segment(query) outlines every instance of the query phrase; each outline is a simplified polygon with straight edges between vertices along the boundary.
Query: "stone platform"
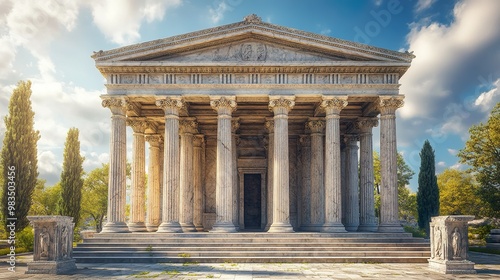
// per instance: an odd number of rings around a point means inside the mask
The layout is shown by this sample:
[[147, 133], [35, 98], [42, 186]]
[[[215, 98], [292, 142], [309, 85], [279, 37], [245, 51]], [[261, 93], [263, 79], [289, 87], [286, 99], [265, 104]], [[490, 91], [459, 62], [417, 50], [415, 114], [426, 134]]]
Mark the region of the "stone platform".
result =
[[87, 239], [74, 250], [74, 257], [78, 263], [155, 263], [166, 262], [171, 263], [188, 262], [211, 263], [236, 262], [241, 263], [301, 262], [318, 263], [426, 263], [430, 256], [430, 246], [428, 241], [420, 238], [413, 238], [409, 233], [297, 233], [281, 234], [248, 232], [244, 233], [144, 233], [112, 234], [108, 233], [96, 234], [93, 238]]

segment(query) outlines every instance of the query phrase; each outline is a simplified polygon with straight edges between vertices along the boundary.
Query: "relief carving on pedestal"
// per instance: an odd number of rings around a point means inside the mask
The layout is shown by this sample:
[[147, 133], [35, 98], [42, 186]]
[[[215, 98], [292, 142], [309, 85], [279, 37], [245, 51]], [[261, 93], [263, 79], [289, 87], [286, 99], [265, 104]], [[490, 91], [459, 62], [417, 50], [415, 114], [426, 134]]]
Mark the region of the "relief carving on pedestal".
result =
[[49, 256], [49, 252], [50, 236], [47, 230], [48, 229], [44, 227], [39, 235], [40, 241], [40, 259], [42, 259], [47, 260]]

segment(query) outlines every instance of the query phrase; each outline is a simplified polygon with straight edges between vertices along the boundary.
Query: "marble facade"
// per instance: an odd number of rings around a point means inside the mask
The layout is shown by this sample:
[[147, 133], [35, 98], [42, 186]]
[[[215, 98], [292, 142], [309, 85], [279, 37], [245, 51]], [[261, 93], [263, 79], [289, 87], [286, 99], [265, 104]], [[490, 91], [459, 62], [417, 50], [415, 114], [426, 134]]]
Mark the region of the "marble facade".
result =
[[[360, 44], [262, 22], [258, 16], [250, 15], [240, 22], [149, 42], [94, 53], [96, 66], [106, 79], [107, 94], [102, 96], [104, 106], [111, 110], [110, 172], [108, 216], [102, 232], [187, 232], [198, 231], [231, 232], [248, 229], [245, 225], [245, 216], [252, 211], [252, 225], [261, 225], [250, 230], [274, 232], [310, 231], [333, 232], [359, 231], [403, 232], [397, 217], [396, 129], [395, 111], [403, 105], [403, 95], [399, 93], [399, 79], [410, 66], [413, 55]], [[377, 219], [374, 212], [373, 159], [372, 129], [380, 123], [381, 176], [381, 217]], [[125, 220], [125, 197], [126, 125], [133, 128], [133, 151], [130, 219]], [[245, 201], [245, 191], [251, 187], [260, 191], [260, 196], [252, 196], [255, 201]], [[257, 175], [251, 180], [244, 180], [249, 175]], [[147, 166], [148, 182], [144, 183]]]

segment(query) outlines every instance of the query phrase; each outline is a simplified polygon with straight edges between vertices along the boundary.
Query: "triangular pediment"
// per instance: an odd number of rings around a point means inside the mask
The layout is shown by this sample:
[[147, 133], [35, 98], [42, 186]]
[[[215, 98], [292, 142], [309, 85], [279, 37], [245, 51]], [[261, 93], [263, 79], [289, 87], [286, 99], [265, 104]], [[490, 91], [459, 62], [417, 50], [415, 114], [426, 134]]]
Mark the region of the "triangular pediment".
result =
[[404, 53], [370, 46], [313, 33], [298, 30], [263, 22], [256, 16], [246, 17], [244, 21], [185, 34], [123, 47], [107, 51], [98, 51], [92, 56], [98, 64], [145, 61], [149, 62], [208, 63], [240, 63], [255, 62], [259, 63], [274, 62], [319, 62], [354, 61], [391, 62], [409, 64], [414, 56], [409, 53]]

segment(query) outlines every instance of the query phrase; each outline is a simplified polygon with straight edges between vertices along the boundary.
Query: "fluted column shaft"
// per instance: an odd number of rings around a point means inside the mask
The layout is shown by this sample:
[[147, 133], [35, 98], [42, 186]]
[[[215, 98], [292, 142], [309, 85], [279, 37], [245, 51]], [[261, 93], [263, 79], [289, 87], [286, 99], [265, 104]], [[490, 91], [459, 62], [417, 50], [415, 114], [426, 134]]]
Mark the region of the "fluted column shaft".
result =
[[344, 226], [347, 231], [357, 231], [359, 224], [359, 188], [358, 165], [358, 156], [357, 135], [346, 135], [346, 160], [347, 158], [346, 167], [347, 186], [346, 201], [346, 206], [345, 221]]
[[145, 220], [145, 141], [144, 132], [147, 127], [147, 123], [145, 120], [138, 118], [128, 118], [127, 123], [133, 130], [132, 157], [133, 155], [132, 165], [131, 192], [130, 219], [128, 225], [130, 231], [135, 232], [139, 232], [146, 231]]
[[269, 103], [269, 107], [274, 113], [274, 151], [273, 159], [274, 163], [273, 172], [273, 222], [267, 232], [293, 232], [293, 229], [290, 223], [289, 194], [289, 152], [288, 117], [288, 112], [294, 107], [294, 97], [279, 97], [281, 98], [271, 99]]
[[163, 172], [163, 183], [162, 222], [158, 228], [158, 232], [182, 232], [179, 222], [179, 190], [180, 174], [179, 139], [179, 111], [185, 103], [179, 98], [175, 97], [156, 100], [156, 105], [162, 108], [165, 113], [164, 157]]
[[373, 158], [372, 127], [376, 127], [378, 124], [378, 118], [360, 118], [356, 125], [360, 132], [360, 209], [360, 224], [357, 231], [370, 232], [377, 231], [378, 225], [375, 214], [374, 199], [374, 181]]
[[146, 135], [145, 139], [149, 144], [149, 155], [148, 178], [147, 205], [146, 226], [148, 231], [157, 231], [159, 225], [161, 221], [160, 218], [161, 191], [160, 178], [160, 149], [159, 145], [163, 138], [159, 135]]
[[102, 102], [102, 106], [110, 109], [112, 113], [111, 122], [110, 152], [109, 175], [108, 199], [107, 222], [103, 227], [102, 232], [110, 232], [114, 233], [121, 232], [127, 232], [129, 231], [125, 221], [126, 191], [126, 111], [127, 101], [122, 97], [112, 98], [106, 97]]
[[311, 223], [311, 139], [310, 135], [300, 135], [301, 151], [301, 181], [302, 185], [301, 190], [301, 229], [306, 231], [310, 231]]
[[324, 97], [321, 106], [326, 111], [325, 150], [325, 222], [321, 231], [326, 232], [345, 232], [345, 228], [341, 222], [342, 200], [341, 191], [341, 173], [340, 150], [340, 113], [343, 108], [347, 106], [347, 97]]
[[193, 172], [194, 180], [193, 184], [194, 190], [194, 205], [193, 222], [195, 227], [197, 231], [203, 231], [203, 178], [202, 157], [204, 141], [204, 135], [199, 134], [194, 136], [193, 162]]
[[274, 166], [274, 120], [271, 118], [266, 118], [265, 127], [268, 133], [267, 161], [268, 165], [267, 166], [267, 175], [268, 173], [267, 180], [267, 221], [265, 229], [267, 231], [271, 227], [273, 220], [273, 175], [272, 177]]
[[231, 123], [232, 151], [233, 173], [233, 194], [232, 192], [233, 198], [233, 214], [232, 221], [234, 225], [237, 230], [239, 229], [239, 190], [238, 171], [237, 160], [238, 156], [237, 149], [238, 136], [237, 136], [236, 132], [239, 128], [239, 118], [233, 118]]
[[197, 123], [195, 118], [185, 118], [180, 121], [181, 143], [180, 166], [181, 166], [180, 177], [180, 209], [181, 209], [179, 217], [180, 222], [183, 232], [192, 232], [196, 231], [193, 221], [194, 202], [194, 198], [193, 155], [193, 134], [197, 133]]
[[380, 101], [379, 106], [381, 114], [380, 119], [380, 146], [381, 176], [381, 210], [379, 232], [404, 232], [399, 222], [398, 203], [397, 161], [396, 125], [396, 118], [395, 113], [396, 109], [402, 107], [403, 103], [402, 97], [380, 97]]
[[233, 223], [233, 163], [231, 127], [232, 112], [236, 107], [235, 97], [216, 97], [211, 100], [211, 105], [213, 109], [217, 111], [218, 115], [217, 120], [217, 157], [216, 180], [216, 221], [211, 232], [237, 232]]
[[317, 118], [309, 118], [309, 120], [306, 124], [306, 126], [311, 132], [311, 161], [310, 165], [311, 171], [311, 190], [310, 194], [311, 216], [311, 225], [313, 230], [319, 231], [324, 224], [325, 216], [325, 199], [324, 176], [324, 145], [323, 140], [324, 134], [325, 122]]

